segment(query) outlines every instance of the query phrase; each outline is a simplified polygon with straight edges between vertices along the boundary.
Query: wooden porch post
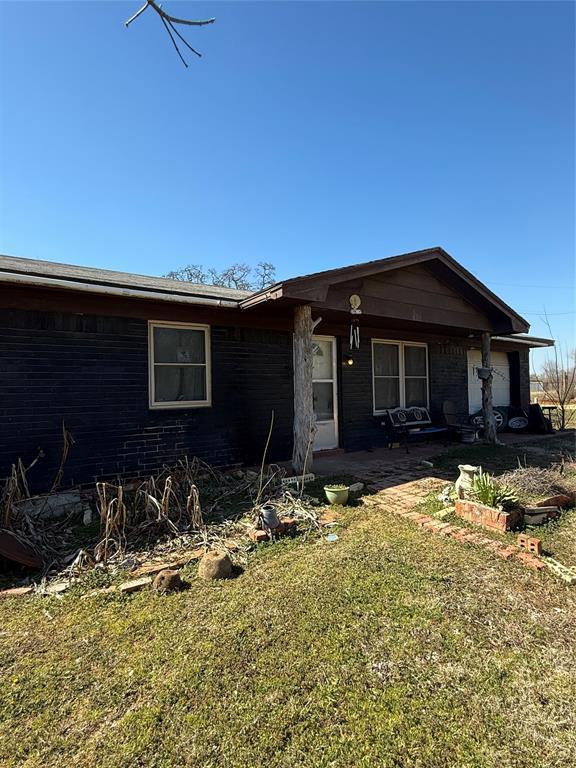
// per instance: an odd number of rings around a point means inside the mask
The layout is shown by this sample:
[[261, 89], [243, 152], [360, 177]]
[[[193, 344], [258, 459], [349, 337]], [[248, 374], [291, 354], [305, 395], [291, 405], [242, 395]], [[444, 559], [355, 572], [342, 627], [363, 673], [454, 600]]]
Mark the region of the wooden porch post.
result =
[[481, 338], [482, 368], [491, 370], [489, 374], [486, 378], [482, 378], [482, 409], [484, 425], [484, 441], [491, 444], [499, 444], [493, 407], [492, 385], [493, 375], [491, 369], [491, 337], [489, 332], [483, 332]]
[[319, 320], [314, 322], [312, 318], [310, 305], [295, 306], [294, 313], [294, 416], [292, 465], [295, 472], [299, 474], [304, 474], [311, 471], [312, 463], [312, 443], [315, 431], [315, 420], [313, 408], [313, 363], [312, 340], [313, 331]]

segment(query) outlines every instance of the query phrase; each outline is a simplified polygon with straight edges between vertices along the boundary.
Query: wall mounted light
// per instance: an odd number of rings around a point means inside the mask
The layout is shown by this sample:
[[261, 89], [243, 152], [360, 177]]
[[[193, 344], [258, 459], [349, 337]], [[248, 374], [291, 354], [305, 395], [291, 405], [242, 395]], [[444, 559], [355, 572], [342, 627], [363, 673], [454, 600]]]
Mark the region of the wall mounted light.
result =
[[349, 357], [344, 358], [344, 365], [349, 366], [353, 366], [354, 364], [354, 360], [351, 356], [347, 356]]

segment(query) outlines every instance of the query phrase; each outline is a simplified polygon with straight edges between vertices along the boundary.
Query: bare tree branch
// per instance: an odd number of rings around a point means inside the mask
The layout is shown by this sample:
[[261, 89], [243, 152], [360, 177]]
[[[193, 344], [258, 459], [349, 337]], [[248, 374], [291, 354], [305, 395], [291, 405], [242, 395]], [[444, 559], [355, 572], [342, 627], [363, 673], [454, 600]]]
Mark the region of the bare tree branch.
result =
[[268, 287], [275, 282], [275, 268], [273, 264], [266, 262], [261, 262], [254, 269], [244, 263], [235, 263], [220, 271], [212, 267], [206, 270], [201, 265], [195, 264], [188, 265], [178, 270], [168, 272], [165, 277], [177, 280], [186, 281], [199, 284], [208, 284], [251, 291], [258, 291]]
[[[544, 362], [540, 373], [534, 373], [534, 378], [541, 388], [544, 399], [556, 407], [558, 411], [558, 426], [563, 431], [573, 416], [573, 412], [569, 407], [576, 397], [576, 351], [564, 347], [560, 344], [555, 344], [553, 348], [553, 355], [548, 357]], [[543, 320], [552, 338], [554, 337], [547, 313], [544, 311]]]
[[[172, 30], [178, 37], [188, 48], [188, 49], [199, 57], [202, 57], [202, 54], [192, 47], [174, 26], [172, 22], [168, 21], [167, 23]], [[161, 21], [164, 21], [163, 17]]]
[[188, 65], [182, 55], [166, 21], [162, 16], [161, 20], [168, 34], [179, 57], [186, 68], [188, 68]]
[[166, 30], [179, 57], [186, 68], [188, 67], [187, 63], [181, 53], [172, 32], [187, 46], [189, 50], [199, 57], [202, 57], [200, 53], [190, 45], [175, 27], [174, 24], [179, 24], [191, 26], [204, 26], [215, 22], [214, 18], [203, 20], [191, 20], [174, 17], [168, 14], [153, 0], [147, 0], [145, 5], [140, 8], [136, 13], [125, 22], [125, 26], [127, 27], [150, 7], [158, 14]]
[[178, 270], [168, 272], [165, 276], [167, 278], [199, 284], [208, 284], [208, 275], [202, 266], [197, 264], [190, 264]]
[[263, 289], [272, 285], [275, 281], [275, 274], [276, 270], [273, 264], [269, 262], [259, 262], [254, 270], [255, 276], [254, 287], [258, 289]]
[[206, 20], [192, 20], [182, 19], [171, 16], [164, 12], [162, 8], [158, 6], [154, 0], [147, 0], [148, 4], [163, 18], [172, 23], [194, 26], [204, 26], [215, 22], [215, 18], [211, 18]]
[[148, 2], [146, 2], [144, 6], [143, 6], [131, 17], [125, 22], [125, 26], [127, 27], [143, 13], [148, 7]]

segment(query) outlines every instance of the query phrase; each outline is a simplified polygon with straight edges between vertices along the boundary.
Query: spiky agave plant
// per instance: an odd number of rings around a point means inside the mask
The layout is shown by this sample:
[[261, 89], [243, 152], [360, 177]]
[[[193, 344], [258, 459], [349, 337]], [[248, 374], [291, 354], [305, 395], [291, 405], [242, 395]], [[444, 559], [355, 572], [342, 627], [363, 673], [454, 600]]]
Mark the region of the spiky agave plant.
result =
[[518, 498], [513, 489], [506, 485], [498, 483], [489, 473], [481, 473], [473, 479], [471, 491], [474, 498], [482, 504], [502, 510], [508, 510], [514, 508], [518, 503]]

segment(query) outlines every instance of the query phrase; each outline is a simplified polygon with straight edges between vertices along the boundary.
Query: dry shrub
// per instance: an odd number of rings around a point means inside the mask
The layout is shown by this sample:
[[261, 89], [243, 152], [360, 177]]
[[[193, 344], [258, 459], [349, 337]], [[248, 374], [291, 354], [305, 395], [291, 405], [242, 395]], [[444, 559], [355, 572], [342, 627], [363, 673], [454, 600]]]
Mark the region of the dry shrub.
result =
[[194, 462], [181, 461], [174, 467], [165, 469], [157, 476], [152, 476], [136, 487], [97, 482], [98, 503], [100, 515], [102, 537], [94, 550], [96, 560], [106, 563], [114, 554], [123, 554], [128, 543], [151, 541], [161, 535], [178, 536], [185, 530], [200, 530], [204, 524], [196, 480], [200, 465]]
[[572, 477], [566, 475], [558, 468], [520, 467], [514, 470], [506, 472], [498, 477], [498, 481], [514, 489], [521, 501], [526, 502], [536, 498], [542, 498], [559, 494], [565, 494], [576, 490], [576, 480]]

